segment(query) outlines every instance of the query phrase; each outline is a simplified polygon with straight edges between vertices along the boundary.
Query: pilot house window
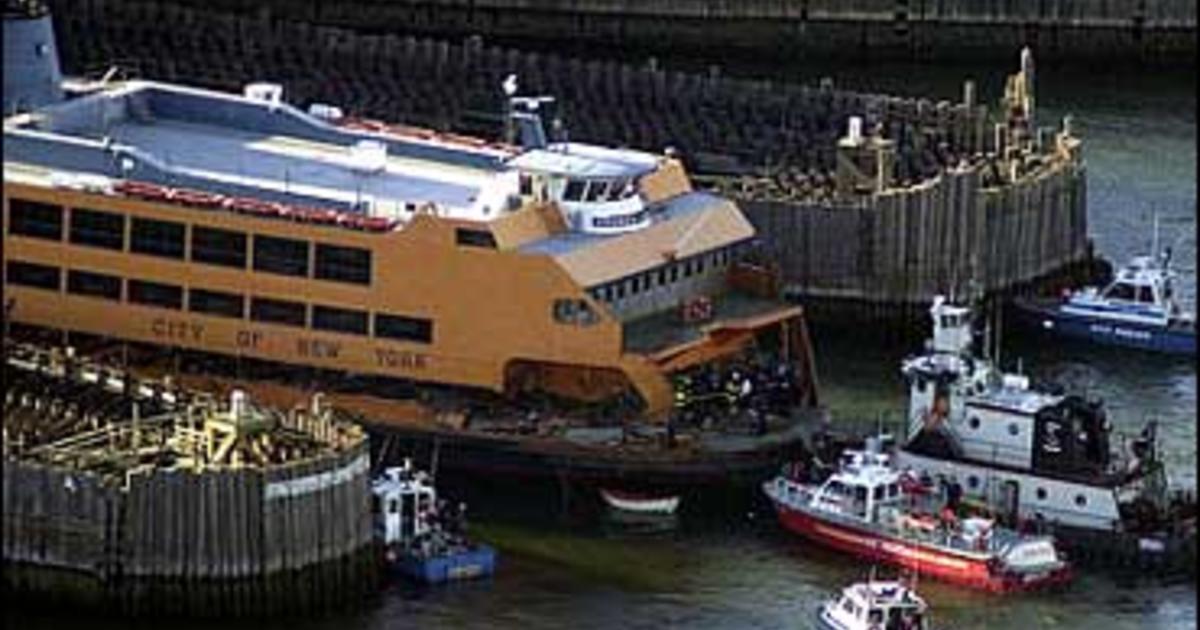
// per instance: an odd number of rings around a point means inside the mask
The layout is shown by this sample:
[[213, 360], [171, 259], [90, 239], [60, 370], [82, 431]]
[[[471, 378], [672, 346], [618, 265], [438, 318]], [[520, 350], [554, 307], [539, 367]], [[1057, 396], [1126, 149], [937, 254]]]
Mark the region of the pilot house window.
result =
[[185, 242], [185, 227], [182, 223], [146, 219], [136, 217], [132, 218], [130, 248], [132, 252], [162, 257], [180, 259], [184, 258]]
[[553, 304], [553, 318], [555, 322], [562, 324], [590, 325], [599, 320], [586, 301], [569, 299], [556, 299]]
[[569, 180], [566, 185], [563, 196], [563, 201], [574, 202], [582, 201], [586, 185], [586, 183], [582, 180]]
[[309, 247], [307, 241], [259, 235], [254, 236], [254, 251], [253, 266], [255, 270], [284, 275], [307, 277], [309, 267]]
[[10, 234], [59, 241], [62, 237], [63, 212], [61, 206], [17, 198], [9, 198], [9, 216], [8, 229]]
[[70, 223], [70, 243], [119, 250], [124, 249], [124, 239], [125, 219], [124, 215], [107, 212], [77, 208], [71, 210]]

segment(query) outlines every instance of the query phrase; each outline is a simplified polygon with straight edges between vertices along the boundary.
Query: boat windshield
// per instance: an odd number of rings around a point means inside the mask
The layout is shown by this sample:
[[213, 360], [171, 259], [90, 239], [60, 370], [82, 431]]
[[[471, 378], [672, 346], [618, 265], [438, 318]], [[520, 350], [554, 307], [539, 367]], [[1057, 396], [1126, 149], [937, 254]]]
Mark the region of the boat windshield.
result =
[[1118, 282], [1111, 286], [1105, 294], [1105, 298], [1128, 301], [1135, 301], [1137, 294], [1136, 287], [1131, 284], [1123, 282]]

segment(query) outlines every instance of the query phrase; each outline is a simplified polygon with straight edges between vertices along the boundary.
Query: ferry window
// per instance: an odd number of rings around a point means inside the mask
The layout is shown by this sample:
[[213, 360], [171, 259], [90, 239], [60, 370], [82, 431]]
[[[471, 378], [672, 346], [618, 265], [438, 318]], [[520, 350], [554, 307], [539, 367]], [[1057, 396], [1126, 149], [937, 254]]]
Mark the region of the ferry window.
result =
[[968, 476], [967, 483], [968, 487], [974, 489], [978, 487], [979, 483], [979, 479], [976, 476], [972, 475]]
[[624, 299], [625, 295], [625, 285], [623, 282], [619, 282], [615, 285], [616, 295], [615, 299], [619, 300]]
[[889, 498], [895, 498], [899, 493], [899, 485], [895, 483], [892, 483], [887, 485], [887, 494]]
[[124, 239], [125, 219], [124, 215], [114, 213], [77, 208], [71, 210], [70, 221], [70, 243], [119, 250], [124, 249]]
[[1008, 431], [1010, 435], [1014, 436], [1018, 435], [1019, 431], [1019, 426], [1015, 423], [1010, 423], [1008, 426]]
[[132, 252], [157, 256], [180, 259], [184, 258], [185, 243], [185, 226], [181, 223], [155, 220], [132, 217], [130, 248]]
[[183, 301], [183, 290], [181, 286], [131, 279], [128, 282], [128, 299], [132, 303], [163, 307], [177, 310], [182, 309]]
[[10, 234], [60, 241], [62, 237], [63, 212], [61, 206], [29, 200], [14, 198], [9, 198], [9, 216], [8, 229]]
[[10, 260], [6, 264], [5, 277], [7, 282], [16, 285], [59, 291], [61, 282], [60, 270], [56, 267]]
[[670, 269], [670, 282], [672, 283], [676, 282], [679, 278], [679, 265], [672, 265]]
[[703, 257], [696, 259], [696, 274], [702, 274], [705, 269], [705, 261]]
[[1154, 302], [1151, 288], [1148, 286], [1138, 287], [1138, 301], [1144, 303], [1152, 303]]
[[362, 284], [369, 284], [371, 276], [371, 251], [366, 249], [340, 246], [318, 243], [316, 247], [315, 266], [315, 278]]
[[193, 226], [191, 238], [191, 261], [238, 268], [242, 269], [246, 268], [246, 260], [247, 238], [246, 233], [198, 226]]
[[427, 319], [376, 313], [374, 317], [374, 334], [378, 337], [426, 343], [432, 342], [433, 328], [433, 322]]
[[884, 486], [876, 486], [873, 490], [873, 499], [876, 501], [880, 501], [885, 497], [884, 493], [885, 489]]
[[583, 198], [584, 191], [586, 184], [583, 180], [568, 180], [563, 195], [563, 201], [581, 201]]
[[1075, 497], [1075, 504], [1080, 507], [1086, 506], [1087, 500], [1085, 496], [1080, 494]]
[[1132, 285], [1125, 283], [1117, 283], [1108, 292], [1106, 297], [1123, 300], [1133, 301], [1135, 297], [1135, 290]]
[[1038, 500], [1045, 500], [1047, 497], [1047, 491], [1043, 488], [1037, 488], [1036, 492], [1036, 496]]
[[657, 273], [657, 281], [659, 286], [666, 285], [666, 272], [665, 268], [660, 268]]
[[304, 303], [255, 297], [251, 301], [251, 319], [257, 321], [282, 324], [301, 327], [305, 326], [306, 320], [306, 309]]
[[237, 294], [199, 289], [190, 289], [188, 297], [188, 307], [190, 311], [200, 313], [240, 319], [244, 317], [244, 306], [245, 300], [243, 296]]
[[121, 279], [115, 276], [71, 269], [68, 273], [67, 287], [68, 293], [102, 298], [112, 300], [121, 300]]
[[325, 306], [313, 305], [312, 324], [313, 329], [362, 335], [366, 335], [368, 331], [368, 317], [366, 311], [352, 310]]
[[258, 271], [286, 275], [304, 277], [309, 275], [309, 245], [307, 241], [267, 236], [255, 234], [254, 239], [254, 245], [253, 268]]
[[604, 196], [607, 190], [607, 182], [603, 181], [593, 181], [588, 184], [587, 192], [585, 197], [587, 202], [593, 202], [600, 201]]
[[494, 236], [490, 231], [464, 228], [456, 228], [456, 244], [462, 246], [478, 247], [495, 249], [497, 246]]
[[968, 419], [968, 424], [971, 429], [976, 430], [980, 427], [980, 420], [977, 416], [973, 416]]
[[567, 324], [590, 325], [599, 320], [586, 301], [569, 299], [556, 299], [553, 304], [552, 313], [554, 321], [561, 324]]
[[532, 176], [527, 174], [520, 174], [518, 182], [519, 184], [519, 194], [523, 196], [531, 196], [533, 192], [533, 185]]

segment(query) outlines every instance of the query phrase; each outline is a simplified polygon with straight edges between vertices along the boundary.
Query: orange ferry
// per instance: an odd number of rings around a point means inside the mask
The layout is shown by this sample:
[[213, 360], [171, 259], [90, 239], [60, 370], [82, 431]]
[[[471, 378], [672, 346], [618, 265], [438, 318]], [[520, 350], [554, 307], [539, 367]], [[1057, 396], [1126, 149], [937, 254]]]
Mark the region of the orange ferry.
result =
[[4, 260], [8, 314], [14, 322], [182, 349], [508, 394], [537, 390], [568, 400], [595, 401], [627, 396], [639, 402], [642, 418], [663, 419], [674, 402], [673, 374], [738, 354], [768, 330], [783, 353], [797, 361], [803, 401], [816, 402], [810, 354], [800, 308], [777, 300], [770, 272], [743, 262], [756, 232], [732, 201], [692, 189], [681, 162], [668, 155], [545, 140], [533, 99], [512, 98], [512, 120], [523, 136], [522, 147], [342, 116], [336, 107], [316, 104], [304, 111], [284, 102], [279, 85], [251, 84], [239, 95], [147, 81], [68, 83], [67, 97], [4, 119]]

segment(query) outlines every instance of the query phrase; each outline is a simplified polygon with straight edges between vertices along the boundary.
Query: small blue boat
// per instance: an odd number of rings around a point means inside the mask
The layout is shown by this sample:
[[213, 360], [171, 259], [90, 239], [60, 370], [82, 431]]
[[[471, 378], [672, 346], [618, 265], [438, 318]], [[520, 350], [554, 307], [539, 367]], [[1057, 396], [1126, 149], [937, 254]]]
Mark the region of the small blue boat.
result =
[[1157, 260], [1149, 256], [1137, 256], [1118, 271], [1113, 281], [1102, 290], [1092, 287], [1068, 293], [1062, 300], [1017, 298], [1014, 302], [1021, 316], [1030, 324], [1050, 334], [1076, 338], [1098, 343], [1170, 354], [1192, 355], [1196, 353], [1194, 316], [1180, 307], [1175, 298], [1173, 283], [1176, 275], [1170, 268], [1170, 249]]
[[410, 461], [406, 459], [403, 466], [388, 468], [372, 482], [373, 510], [376, 536], [383, 544], [385, 562], [388, 569], [420, 582], [437, 583], [488, 576], [495, 571], [496, 553], [492, 547], [468, 540], [465, 535], [465, 505], [460, 504], [455, 512], [438, 500], [432, 477], [424, 471], [414, 469]]

